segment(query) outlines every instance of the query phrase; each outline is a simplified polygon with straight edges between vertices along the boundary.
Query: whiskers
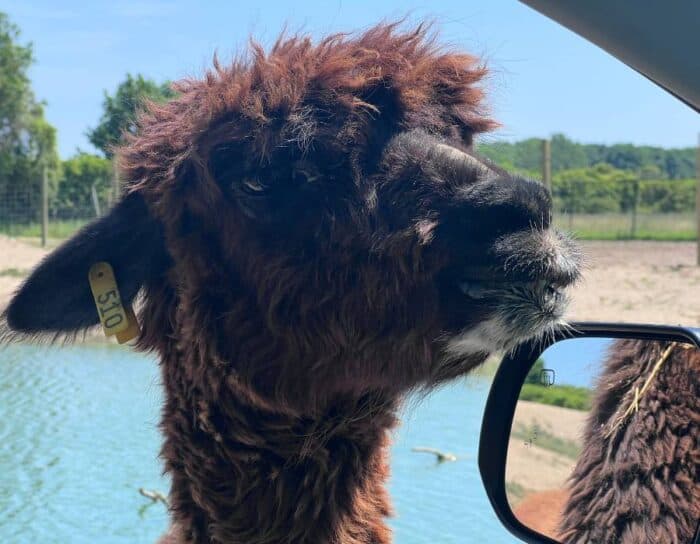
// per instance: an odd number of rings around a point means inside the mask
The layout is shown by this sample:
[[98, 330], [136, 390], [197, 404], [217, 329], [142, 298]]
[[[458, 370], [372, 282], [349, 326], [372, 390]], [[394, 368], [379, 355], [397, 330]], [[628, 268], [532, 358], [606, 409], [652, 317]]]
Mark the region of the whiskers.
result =
[[531, 341], [535, 349], [541, 351], [555, 342], [558, 337], [571, 338], [575, 336], [576, 331], [575, 327], [568, 322], [562, 319], [561, 319], [544, 327]]

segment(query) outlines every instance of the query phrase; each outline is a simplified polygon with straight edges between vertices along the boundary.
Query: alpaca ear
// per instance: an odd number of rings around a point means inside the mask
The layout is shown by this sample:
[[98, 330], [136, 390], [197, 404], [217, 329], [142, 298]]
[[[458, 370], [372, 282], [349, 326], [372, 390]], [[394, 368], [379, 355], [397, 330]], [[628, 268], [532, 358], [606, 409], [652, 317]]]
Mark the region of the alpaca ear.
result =
[[142, 197], [135, 192], [127, 196], [112, 209], [108, 215], [89, 224], [42, 261], [15, 294], [4, 313], [9, 330], [22, 334], [61, 333], [71, 333], [98, 324], [99, 320], [88, 280], [88, 271], [95, 262], [105, 261], [112, 265], [123, 304], [130, 304], [144, 282], [161, 274], [167, 266], [169, 261], [164, 243], [161, 226], [151, 215]]

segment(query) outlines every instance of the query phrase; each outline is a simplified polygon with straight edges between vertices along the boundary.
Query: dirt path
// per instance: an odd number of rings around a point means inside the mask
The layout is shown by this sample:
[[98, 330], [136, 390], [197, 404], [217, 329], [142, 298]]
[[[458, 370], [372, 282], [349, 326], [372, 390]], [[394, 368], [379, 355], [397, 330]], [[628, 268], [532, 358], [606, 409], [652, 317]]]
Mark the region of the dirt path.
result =
[[672, 324], [700, 326], [700, 267], [695, 265], [695, 242], [662, 242], [630, 241], [626, 242], [584, 242], [583, 247], [587, 264], [582, 283], [573, 290], [573, 302], [569, 314], [572, 319]]
[[[695, 266], [695, 244], [690, 242], [658, 242], [633, 241], [629, 242], [583, 242], [587, 266], [583, 281], [574, 289], [572, 306], [569, 313], [570, 319], [662, 323], [700, 326], [700, 267]], [[46, 252], [33, 245], [0, 235], [0, 308], [4, 307], [12, 293], [19, 285], [27, 271], [37, 263]]]
[[[554, 538], [563, 507], [567, 497], [566, 484], [575, 466], [576, 460], [569, 456], [540, 446], [552, 447], [552, 443], [540, 442], [536, 436], [530, 441], [526, 441], [520, 436], [513, 436], [509, 441], [506, 469], [506, 486], [508, 499], [516, 517], [528, 527]], [[517, 407], [512, 428], [531, 428], [535, 424], [548, 435], [580, 445], [583, 431], [588, 413], [559, 407], [524, 401], [520, 401]]]
[[[506, 482], [515, 483], [527, 492], [562, 488], [574, 468], [576, 460], [557, 451], [545, 448], [546, 442], [540, 444], [541, 439], [533, 436], [531, 441], [519, 435], [511, 438], [509, 442], [506, 470]], [[519, 400], [514, 416], [513, 425], [514, 432], [524, 429], [532, 429], [535, 425], [546, 434], [568, 442], [580, 445], [587, 412]]]
[[564, 456], [555, 452], [535, 446], [527, 446], [522, 440], [513, 438], [509, 440], [505, 479], [508, 484], [513, 483], [521, 487], [527, 494], [537, 491], [562, 488], [575, 467], [576, 460]]
[[39, 262], [46, 253], [45, 249], [15, 239], [0, 235], [0, 310], [6, 305], [10, 297], [29, 271]]
[[588, 412], [527, 401], [519, 401], [514, 416], [514, 424], [519, 424], [525, 427], [531, 427], [536, 424], [546, 432], [573, 443], [581, 444], [582, 434]]

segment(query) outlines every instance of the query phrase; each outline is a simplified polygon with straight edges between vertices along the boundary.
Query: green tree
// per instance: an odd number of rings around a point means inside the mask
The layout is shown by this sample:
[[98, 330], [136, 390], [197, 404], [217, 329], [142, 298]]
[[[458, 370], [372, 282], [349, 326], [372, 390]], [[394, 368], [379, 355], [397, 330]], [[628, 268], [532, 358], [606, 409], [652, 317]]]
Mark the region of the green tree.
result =
[[40, 207], [40, 192], [43, 167], [46, 166], [51, 174], [51, 189], [55, 190], [57, 179], [56, 172], [59, 162], [56, 144], [56, 130], [45, 120], [43, 104], [37, 101], [31, 88], [28, 71], [34, 60], [31, 44], [22, 45], [18, 43], [20, 36], [19, 28], [11, 22], [5, 13], [0, 12], [0, 217], [3, 222], [25, 222], [37, 219]]
[[533, 384], [538, 385], [542, 385], [541, 380], [541, 374], [544, 367], [544, 360], [539, 357], [530, 370], [524, 382], [525, 383]]
[[566, 169], [583, 168], [591, 165], [588, 161], [585, 151], [585, 146], [574, 142], [562, 134], [554, 134], [551, 138], [552, 168], [553, 172], [557, 172]]
[[92, 154], [79, 151], [75, 156], [62, 162], [61, 175], [56, 196], [53, 207], [61, 213], [72, 217], [79, 213], [85, 213], [85, 210], [93, 210], [92, 189], [94, 185], [101, 208], [105, 209], [109, 201], [111, 169], [111, 163], [108, 159]]
[[638, 176], [640, 180], [659, 180], [664, 178], [664, 174], [661, 169], [657, 164], [645, 164], [640, 168], [638, 172]]
[[695, 209], [695, 204], [697, 185], [697, 181], [693, 179], [685, 180], [673, 180], [669, 182], [668, 180], [653, 180], [640, 183], [640, 207], [646, 211], [666, 213], [679, 212], [691, 212]]
[[561, 171], [553, 176], [553, 193], [556, 209], [570, 213], [593, 213], [626, 211], [631, 207], [634, 188], [634, 184], [638, 179], [636, 173], [618, 169], [606, 163], [602, 163], [588, 168], [581, 168]]
[[175, 96], [175, 92], [171, 88], [168, 82], [158, 84], [140, 75], [133, 76], [127, 73], [126, 79], [117, 87], [116, 93], [112, 96], [105, 91], [103, 105], [103, 113], [98, 125], [87, 132], [88, 140], [107, 157], [111, 159], [113, 148], [120, 143], [124, 133], [134, 133], [136, 128], [136, 121], [137, 115], [146, 100], [158, 102], [164, 102]]
[[478, 151], [485, 156], [503, 168], [513, 172], [532, 177], [540, 177], [541, 173], [541, 158], [542, 140], [534, 138], [530, 138], [516, 143], [506, 142], [502, 142], [482, 143], [478, 144]]
[[[604, 145], [596, 144], [582, 144], [572, 141], [562, 134], [555, 134], [551, 137], [552, 155], [552, 170], [554, 174], [566, 170], [593, 167], [598, 164], [607, 164], [619, 170], [639, 172], [649, 166], [657, 167], [661, 173], [655, 179], [686, 179], [695, 176], [695, 160], [696, 152], [693, 147], [678, 149], [667, 149], [649, 146], [638, 146], [627, 144]], [[504, 142], [482, 143], [478, 145], [479, 151], [502, 167], [512, 171], [532, 175], [536, 178], [541, 177], [542, 139], [530, 138], [516, 142]]]

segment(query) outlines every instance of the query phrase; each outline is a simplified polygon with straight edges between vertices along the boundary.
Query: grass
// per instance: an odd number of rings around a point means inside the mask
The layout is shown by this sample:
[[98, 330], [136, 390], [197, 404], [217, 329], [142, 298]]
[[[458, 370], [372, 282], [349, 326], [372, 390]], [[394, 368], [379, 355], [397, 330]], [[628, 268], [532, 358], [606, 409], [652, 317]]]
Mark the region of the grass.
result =
[[[631, 214], [615, 213], [591, 214], [576, 214], [571, 218], [565, 214], [555, 214], [555, 224], [561, 229], [573, 232], [579, 240], [628, 240], [632, 239], [662, 241], [691, 241], [696, 239], [696, 218], [693, 212], [661, 214], [640, 212], [637, 218], [637, 226], [634, 237], [631, 236]], [[49, 238], [61, 240], [70, 236], [87, 223], [86, 219], [51, 221], [48, 230]], [[29, 224], [0, 224], [0, 233], [21, 238], [39, 238], [41, 234], [41, 223], [31, 223]]]
[[9, 268], [5, 269], [0, 269], [0, 277], [10, 277], [19, 278], [27, 276], [29, 272], [28, 270], [23, 270], [15, 268]]
[[506, 488], [506, 495], [508, 499], [509, 504], [512, 508], [516, 507], [529, 492], [526, 488], [519, 484], [511, 481], [512, 482], [506, 482], [505, 486]]
[[575, 214], [572, 218], [565, 214], [555, 214], [554, 222], [560, 228], [574, 233], [578, 239], [587, 240], [628, 240], [632, 239], [662, 241], [691, 241], [697, 239], [695, 214], [693, 212], [664, 214], [660, 213], [648, 213], [640, 212], [637, 217], [637, 226], [633, 237], [631, 231], [631, 215], [620, 213], [588, 214]]
[[591, 391], [587, 388], [568, 385], [555, 385], [547, 387], [535, 384], [525, 383], [520, 391], [519, 400], [529, 401], [571, 409], [585, 411], [590, 410], [591, 402]]
[[536, 423], [529, 425], [516, 425], [511, 434], [511, 437], [526, 441], [532, 440], [533, 445], [564, 456], [570, 459], [577, 460], [581, 452], [581, 446], [576, 442], [559, 437], [547, 431]]
[[[48, 231], [48, 238], [63, 239], [68, 238], [88, 222], [87, 220], [75, 219], [73, 220], [67, 220], [53, 221], [49, 222]], [[41, 223], [29, 223], [27, 224], [0, 224], [0, 233], [19, 238], [41, 238]]]

